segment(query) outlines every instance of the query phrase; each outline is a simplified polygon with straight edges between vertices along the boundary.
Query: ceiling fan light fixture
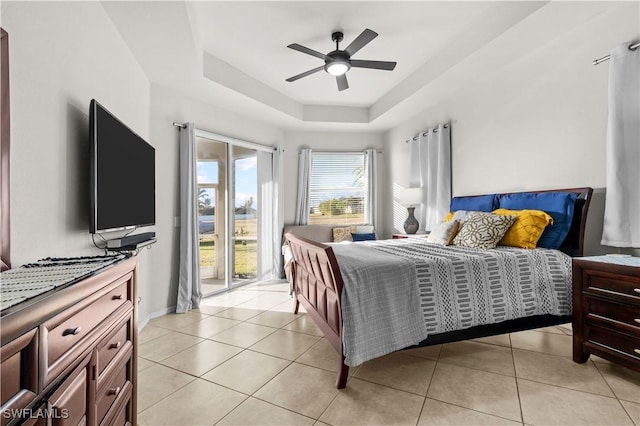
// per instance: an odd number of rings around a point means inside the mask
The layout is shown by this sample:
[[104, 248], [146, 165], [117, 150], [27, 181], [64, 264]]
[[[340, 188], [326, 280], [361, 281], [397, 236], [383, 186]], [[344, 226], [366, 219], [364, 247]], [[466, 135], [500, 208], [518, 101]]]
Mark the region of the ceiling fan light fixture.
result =
[[294, 43], [287, 46], [289, 48], [324, 60], [325, 64], [298, 74], [286, 79], [287, 82], [292, 82], [316, 73], [324, 69], [329, 74], [336, 77], [337, 86], [340, 92], [349, 88], [346, 74], [352, 67], [359, 68], [393, 71], [397, 62], [362, 60], [352, 60], [351, 57], [357, 52], [373, 40], [379, 34], [369, 29], [365, 29], [362, 33], [353, 40], [345, 49], [341, 50], [339, 44], [343, 39], [343, 33], [338, 31], [332, 34], [332, 40], [336, 43], [335, 50], [325, 54], [298, 44]]
[[337, 76], [345, 74], [350, 68], [350, 66], [347, 62], [339, 61], [335, 61], [326, 65], [325, 68], [326, 72], [327, 72], [332, 75]]

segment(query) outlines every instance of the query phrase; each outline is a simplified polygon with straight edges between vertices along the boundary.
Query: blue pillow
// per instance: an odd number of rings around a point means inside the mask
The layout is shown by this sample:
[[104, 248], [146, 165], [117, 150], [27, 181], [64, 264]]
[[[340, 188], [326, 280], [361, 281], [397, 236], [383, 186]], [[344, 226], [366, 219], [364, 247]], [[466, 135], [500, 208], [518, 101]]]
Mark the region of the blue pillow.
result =
[[474, 196], [456, 197], [452, 198], [449, 211], [454, 212], [460, 210], [474, 211], [491, 212], [498, 207], [498, 198], [497, 194], [492, 194], [490, 195]]
[[499, 200], [500, 208], [515, 210], [531, 209], [544, 211], [550, 215], [553, 219], [553, 223], [546, 227], [537, 244], [538, 247], [558, 249], [564, 241], [569, 232], [573, 218], [575, 202], [577, 198], [577, 194], [573, 193], [557, 192], [548, 192], [544, 193], [523, 193], [509, 194], [501, 196]]
[[375, 233], [352, 233], [352, 238], [354, 242], [361, 241], [363, 241], [376, 240], [376, 236]]

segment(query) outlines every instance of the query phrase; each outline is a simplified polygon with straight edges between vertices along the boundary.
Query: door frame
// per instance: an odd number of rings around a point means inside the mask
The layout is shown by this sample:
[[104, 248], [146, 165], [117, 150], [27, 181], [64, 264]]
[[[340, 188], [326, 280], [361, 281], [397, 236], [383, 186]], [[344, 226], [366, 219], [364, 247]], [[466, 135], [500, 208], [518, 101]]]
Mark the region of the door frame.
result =
[[[232, 237], [233, 233], [231, 229], [232, 221], [233, 208], [230, 195], [231, 185], [235, 183], [232, 164], [233, 158], [233, 146], [241, 147], [265, 152], [274, 153], [277, 148], [227, 136], [196, 128], [194, 130], [194, 136], [210, 140], [216, 142], [226, 143], [228, 146], [226, 150], [226, 177], [225, 188], [218, 187], [218, 191], [223, 190], [225, 194], [225, 236], [224, 240], [225, 254], [225, 288], [217, 291], [212, 294], [216, 294], [231, 290], [245, 284], [249, 284], [250, 282], [239, 284], [234, 286], [232, 281], [233, 277], [232, 251], [234, 242]], [[260, 247], [262, 243], [258, 237], [257, 256], [257, 265], [259, 270], [260, 251]]]

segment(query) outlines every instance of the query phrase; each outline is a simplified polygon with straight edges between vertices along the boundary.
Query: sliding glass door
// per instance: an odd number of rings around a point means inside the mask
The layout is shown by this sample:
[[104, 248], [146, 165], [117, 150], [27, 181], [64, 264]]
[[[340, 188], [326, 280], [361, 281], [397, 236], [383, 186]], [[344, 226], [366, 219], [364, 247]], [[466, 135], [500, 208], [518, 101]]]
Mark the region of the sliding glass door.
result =
[[197, 172], [198, 192], [197, 196], [198, 210], [198, 229], [201, 285], [203, 295], [211, 294], [227, 288], [226, 269], [226, 246], [225, 242], [226, 234], [227, 203], [226, 199], [227, 189], [227, 162], [228, 148], [227, 144], [203, 138], [197, 137]]
[[258, 197], [257, 150], [235, 146], [232, 148], [233, 174], [233, 215], [231, 215], [233, 233], [231, 245], [232, 284], [237, 285], [256, 280], [258, 273], [258, 218], [259, 212]]
[[197, 135], [197, 172], [198, 192], [197, 196], [198, 210], [198, 230], [201, 282], [201, 288], [204, 296], [254, 281], [258, 278], [258, 263], [260, 244], [258, 231], [261, 212], [259, 204], [258, 153], [255, 149], [239, 146]]

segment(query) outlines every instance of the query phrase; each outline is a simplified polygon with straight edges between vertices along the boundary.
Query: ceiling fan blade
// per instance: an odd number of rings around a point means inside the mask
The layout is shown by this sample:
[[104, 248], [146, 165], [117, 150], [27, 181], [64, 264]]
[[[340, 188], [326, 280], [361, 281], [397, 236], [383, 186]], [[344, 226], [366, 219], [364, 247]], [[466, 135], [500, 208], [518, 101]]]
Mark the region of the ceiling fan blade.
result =
[[321, 59], [326, 59], [326, 55], [311, 49], [303, 46], [296, 43], [294, 43], [287, 46], [288, 48], [317, 57]]
[[353, 55], [376, 37], [379, 35], [377, 33], [369, 29], [365, 29], [353, 42], [343, 50], [348, 53], [351, 57]]
[[339, 91], [342, 91], [348, 89], [349, 87], [346, 76], [346, 74], [342, 74], [337, 76], [336, 77], [337, 82]]
[[351, 65], [352, 67], [365, 68], [384, 70], [392, 71], [395, 67], [397, 63], [395, 62], [380, 61], [360, 60], [350, 60]]
[[322, 70], [325, 66], [320, 66], [316, 68], [315, 68], [286, 79], [286, 81], [291, 82], [295, 81], [299, 79], [307, 76]]

